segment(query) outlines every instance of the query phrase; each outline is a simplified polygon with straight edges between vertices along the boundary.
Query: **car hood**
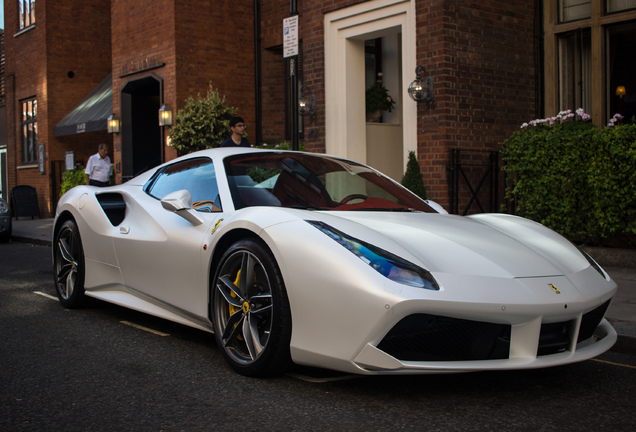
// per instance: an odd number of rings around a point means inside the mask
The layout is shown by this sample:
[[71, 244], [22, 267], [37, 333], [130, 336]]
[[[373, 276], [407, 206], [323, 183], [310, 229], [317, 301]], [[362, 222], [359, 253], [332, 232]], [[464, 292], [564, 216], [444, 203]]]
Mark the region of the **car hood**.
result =
[[569, 275], [589, 267], [588, 261], [575, 246], [558, 234], [537, 223], [519, 217], [501, 214], [482, 214], [469, 217], [423, 213], [339, 212], [336, 218], [356, 223], [351, 226], [347, 221], [343, 225], [334, 220], [325, 220], [348, 234], [407, 258], [405, 251], [420, 261], [429, 271], [480, 276], [518, 278]]

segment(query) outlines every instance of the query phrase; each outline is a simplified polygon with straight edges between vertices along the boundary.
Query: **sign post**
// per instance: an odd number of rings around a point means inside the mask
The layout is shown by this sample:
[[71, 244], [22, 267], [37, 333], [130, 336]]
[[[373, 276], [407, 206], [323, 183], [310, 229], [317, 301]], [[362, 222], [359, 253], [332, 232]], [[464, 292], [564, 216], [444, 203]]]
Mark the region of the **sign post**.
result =
[[299, 48], [298, 27], [299, 19], [295, 0], [290, 0], [290, 17], [283, 19], [283, 50], [284, 58], [289, 59], [289, 68], [291, 92], [292, 139], [292, 150], [299, 151], [299, 130], [298, 107], [298, 58]]

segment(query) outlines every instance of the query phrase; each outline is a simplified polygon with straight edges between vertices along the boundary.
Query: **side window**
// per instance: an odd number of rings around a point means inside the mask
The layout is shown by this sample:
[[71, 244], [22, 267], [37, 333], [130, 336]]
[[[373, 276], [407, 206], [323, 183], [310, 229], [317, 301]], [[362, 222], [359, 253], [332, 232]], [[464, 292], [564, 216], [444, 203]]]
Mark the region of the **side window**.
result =
[[208, 212], [217, 212], [222, 211], [218, 190], [218, 186], [213, 162], [207, 158], [196, 158], [177, 163], [166, 167], [155, 174], [146, 185], [144, 189], [147, 193], [157, 199], [161, 199], [168, 194], [183, 189], [188, 190], [192, 196], [193, 206], [197, 211]]

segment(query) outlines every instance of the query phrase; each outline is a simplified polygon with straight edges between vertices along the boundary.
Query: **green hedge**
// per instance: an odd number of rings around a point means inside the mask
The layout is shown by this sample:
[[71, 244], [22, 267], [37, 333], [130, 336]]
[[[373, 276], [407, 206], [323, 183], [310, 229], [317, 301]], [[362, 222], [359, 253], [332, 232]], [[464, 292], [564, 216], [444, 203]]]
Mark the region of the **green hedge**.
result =
[[62, 175], [62, 182], [61, 186], [60, 197], [73, 187], [86, 184], [85, 169], [81, 167], [79, 167], [73, 170], [65, 171]]
[[636, 233], [636, 124], [616, 125], [616, 115], [612, 120], [609, 127], [599, 129], [586, 120], [590, 117], [579, 110], [576, 116], [568, 111], [546, 120], [537, 120], [527, 124], [503, 143], [504, 170], [508, 175], [505, 197], [515, 203], [515, 212], [545, 225], [574, 241], [597, 242], [623, 234]]

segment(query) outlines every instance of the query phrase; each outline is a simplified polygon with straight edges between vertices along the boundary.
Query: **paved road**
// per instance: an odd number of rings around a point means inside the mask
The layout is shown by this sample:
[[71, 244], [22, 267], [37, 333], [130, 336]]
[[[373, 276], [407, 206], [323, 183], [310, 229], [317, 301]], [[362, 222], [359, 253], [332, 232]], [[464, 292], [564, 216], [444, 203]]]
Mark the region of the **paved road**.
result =
[[[406, 377], [350, 377], [324, 371], [296, 369], [293, 374], [271, 379], [251, 379], [234, 374], [225, 364], [209, 334], [97, 301], [90, 309], [67, 311], [52, 298], [53, 290], [49, 248], [18, 243], [0, 244], [0, 430], [5, 431], [240, 431], [272, 430], [333, 431], [396, 431], [403, 430], [458, 431], [512, 430], [517, 431], [595, 430], [636, 431], [636, 357], [633, 353], [609, 352], [599, 359], [573, 365], [545, 370]], [[125, 322], [155, 330], [153, 334]]]

